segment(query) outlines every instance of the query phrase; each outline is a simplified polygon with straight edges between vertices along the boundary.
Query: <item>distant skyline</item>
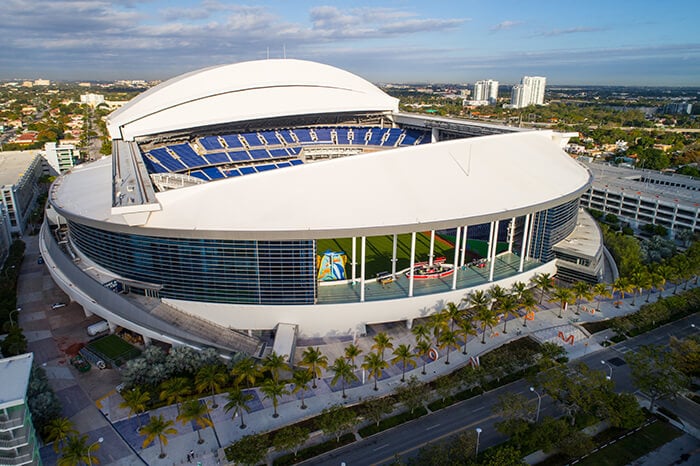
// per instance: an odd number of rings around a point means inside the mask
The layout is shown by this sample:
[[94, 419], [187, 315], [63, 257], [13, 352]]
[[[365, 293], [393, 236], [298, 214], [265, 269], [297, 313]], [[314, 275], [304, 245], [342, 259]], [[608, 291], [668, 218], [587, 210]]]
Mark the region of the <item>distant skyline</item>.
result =
[[648, 0], [620, 1], [587, 0], [582, 2], [552, 1], [444, 1], [390, 0], [343, 2], [266, 0], [253, 2], [161, 0], [71, 0], [4, 0], [0, 25], [0, 79], [104, 80], [125, 79], [167, 79], [202, 67], [258, 59], [283, 57], [312, 60], [343, 68], [374, 82], [431, 82], [470, 83], [483, 79], [495, 79], [504, 84], [516, 84], [523, 75], [546, 76], [549, 85], [611, 85], [700, 86], [700, 34], [697, 27], [700, 5], [697, 0], [661, 2]]

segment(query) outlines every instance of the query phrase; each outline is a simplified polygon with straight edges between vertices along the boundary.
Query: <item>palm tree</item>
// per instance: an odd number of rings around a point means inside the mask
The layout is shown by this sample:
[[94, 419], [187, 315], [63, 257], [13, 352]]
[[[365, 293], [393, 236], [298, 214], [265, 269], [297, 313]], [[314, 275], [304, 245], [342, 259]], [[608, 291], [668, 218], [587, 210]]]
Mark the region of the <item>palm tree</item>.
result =
[[238, 384], [245, 380], [248, 388], [251, 388], [255, 383], [260, 374], [260, 370], [257, 363], [254, 359], [248, 357], [240, 360], [235, 364], [231, 370], [231, 374], [234, 378], [237, 385]]
[[350, 382], [358, 380], [358, 379], [354, 372], [355, 366], [351, 364], [348, 360], [343, 357], [335, 358], [334, 364], [329, 368], [335, 373], [331, 381], [331, 385], [335, 386], [339, 379], [341, 380], [342, 394], [342, 398], [346, 398], [345, 387], [346, 382], [350, 381]]
[[496, 308], [500, 305], [500, 301], [508, 294], [506, 290], [502, 287], [498, 285], [494, 285], [489, 288], [488, 293], [491, 299], [491, 309], [495, 311]]
[[394, 347], [392, 340], [392, 337], [390, 337], [384, 332], [380, 332], [373, 338], [374, 342], [374, 345], [372, 345], [371, 349], [376, 350], [381, 355], [381, 359], [384, 360], [384, 351], [387, 349], [393, 349]]
[[453, 348], [458, 348], [458, 344], [457, 335], [455, 331], [449, 330], [445, 330], [440, 336], [439, 346], [441, 350], [442, 349], [446, 348], [447, 352], [445, 364], [450, 364], [449, 360], [450, 350]]
[[175, 377], [177, 378], [168, 379], [161, 383], [160, 387], [161, 391], [159, 397], [161, 401], [164, 401], [169, 404], [176, 403], [177, 405], [177, 412], [180, 413], [180, 406], [187, 396], [191, 394], [192, 390], [190, 384], [190, 380], [186, 377]]
[[156, 416], [151, 416], [149, 422], [142, 428], [141, 433], [145, 438], [141, 448], [145, 448], [157, 438], [160, 446], [160, 453], [159, 458], [163, 458], [167, 455], [164, 451], [164, 445], [167, 445], [168, 441], [167, 435], [175, 435], [178, 431], [173, 427], [174, 423], [172, 420], [165, 420], [161, 414]]
[[64, 417], [58, 417], [60, 418], [55, 418], [49, 421], [44, 429], [46, 442], [54, 442], [53, 447], [54, 451], [58, 453], [60, 445], [70, 437], [78, 433], [71, 421]]
[[612, 294], [609, 289], [608, 284], [602, 282], [594, 285], [593, 290], [594, 295], [596, 298], [597, 305], [596, 306], [596, 311], [600, 311], [600, 303], [603, 298], [612, 298]]
[[463, 349], [462, 354], [466, 355], [467, 353], [466, 347], [469, 335], [477, 336], [477, 331], [474, 325], [474, 319], [471, 314], [463, 313], [462, 317], [459, 319], [458, 326], [460, 333], [464, 338], [464, 345]]
[[181, 412], [176, 418], [185, 426], [191, 422], [195, 422], [201, 429], [197, 429], [198, 437], [198, 444], [205, 443], [201, 436], [201, 430], [209, 427], [213, 427], [213, 423], [209, 416], [209, 409], [205, 402], [204, 404], [195, 399], [193, 400], [189, 400], [183, 403]]
[[150, 400], [150, 396], [149, 392], [142, 391], [141, 387], [137, 386], [130, 390], [122, 392], [123, 401], [118, 407], [125, 409], [129, 409], [130, 412], [129, 417], [133, 414], [135, 414], [138, 422], [139, 430], [142, 428], [142, 423], [139, 414], [146, 411], [147, 404]]
[[647, 295], [646, 302], [649, 302], [651, 294], [653, 288], [662, 292], [666, 282], [662, 274], [658, 272], [658, 268], [650, 273], [650, 285], [648, 289], [648, 293]]
[[349, 346], [345, 347], [344, 351], [345, 355], [346, 358], [351, 361], [353, 368], [356, 368], [355, 359], [363, 352], [358, 346], [354, 344], [350, 344]]
[[571, 289], [573, 293], [576, 304], [576, 309], [575, 314], [579, 314], [581, 302], [582, 298], [588, 300], [592, 298], [590, 283], [579, 281], [574, 283]]
[[430, 342], [425, 340], [419, 340], [416, 345], [416, 352], [417, 356], [423, 359], [423, 366], [421, 374], [426, 375], [425, 367], [426, 365], [425, 357], [428, 356], [432, 348]]
[[440, 334], [448, 328], [447, 321], [447, 317], [446, 313], [441, 312], [437, 312], [430, 316], [428, 322], [428, 326], [432, 331], [434, 337], [437, 345]]
[[328, 360], [327, 356], [322, 354], [319, 348], [308, 347], [302, 354], [302, 358], [300, 365], [308, 367], [313, 376], [313, 381], [312, 388], [316, 390], [316, 378], [320, 378], [321, 372], [321, 368], [328, 368]]
[[405, 372], [407, 366], [416, 366], [415, 357], [410, 344], [400, 344], [393, 352], [394, 357], [391, 362], [394, 365], [398, 364], [398, 362], [402, 362], [402, 375], [401, 382], [405, 382]]
[[527, 292], [523, 294], [522, 298], [520, 302], [520, 306], [524, 309], [526, 313], [523, 317], [523, 327], [527, 327], [527, 320], [528, 314], [532, 312], [534, 316], [534, 311], [537, 306], [537, 302], [530, 290], [527, 290]]
[[455, 303], [451, 302], [446, 303], [446, 308], [442, 311], [444, 311], [447, 317], [450, 322], [450, 330], [454, 331], [454, 326], [456, 322], [460, 316], [462, 311], [458, 307]]
[[519, 306], [515, 296], [513, 295], [507, 295], [501, 299], [500, 304], [499, 310], [503, 313], [503, 319], [504, 323], [503, 332], [505, 335], [507, 332], [507, 321], [509, 316], [513, 316], [517, 319], [519, 316], [518, 312]]
[[521, 301], [525, 292], [528, 291], [527, 285], [523, 282], [521, 281], [517, 281], [511, 286], [511, 290], [512, 292], [515, 296], [517, 301]]
[[275, 381], [279, 381], [279, 371], [287, 366], [286, 357], [283, 355], [278, 355], [274, 350], [263, 360], [263, 368], [271, 373], [272, 377]]
[[227, 413], [232, 410], [234, 411], [233, 416], [240, 415], [241, 421], [240, 428], [245, 430], [246, 424], [244, 423], [243, 412], [249, 413], [250, 409], [247, 404], [250, 401], [254, 399], [253, 394], [242, 391], [240, 388], [236, 387], [229, 392], [227, 398], [228, 402], [224, 405], [224, 409]]
[[265, 399], [271, 399], [273, 404], [274, 411], [272, 417], [276, 418], [280, 416], [277, 412], [277, 408], [280, 397], [284, 395], [289, 395], [290, 393], [287, 389], [285, 384], [273, 379], [266, 379], [260, 387], [260, 391], [265, 394]]
[[560, 310], [558, 318], [562, 318], [564, 316], [562, 315], [565, 305], [570, 304], [573, 299], [573, 293], [571, 289], [561, 286], [557, 286], [552, 293], [549, 302], [554, 303], [558, 303], [560, 306]]
[[612, 284], [613, 297], [616, 291], [619, 293], [619, 299], [621, 300], [625, 298], [625, 294], [631, 292], [631, 287], [628, 279], [624, 277], [620, 277]]
[[673, 280], [674, 274], [672, 268], [666, 265], [661, 265], [656, 268], [656, 271], [660, 277], [659, 283], [661, 287], [659, 290], [659, 294], [657, 297], [657, 301], [662, 297], [664, 292], [666, 283], [671, 280]]
[[542, 304], [545, 293], [552, 289], [553, 286], [552, 281], [552, 276], [548, 273], [542, 273], [533, 277], [532, 281], [534, 285], [540, 289], [541, 293], [539, 301], [540, 306]]
[[487, 327], [491, 329], [498, 324], [498, 319], [497, 315], [493, 312], [489, 306], [484, 306], [482, 307], [475, 308], [476, 313], [475, 318], [481, 323], [482, 335], [482, 344], [485, 344], [485, 340], [486, 330]]
[[481, 307], [488, 307], [490, 300], [489, 296], [482, 290], [476, 290], [468, 296], [467, 301], [468, 299], [468, 305], [470, 308], [477, 309]]
[[630, 284], [632, 288], [633, 292], [633, 300], [631, 304], [632, 306], [636, 306], [636, 297], [638, 292], [641, 297], [644, 291], [644, 288], [651, 288], [651, 277], [648, 271], [644, 268], [640, 267], [639, 269], [633, 272], [630, 276]]
[[218, 406], [215, 399], [215, 393], [221, 391], [222, 386], [226, 385], [228, 378], [224, 370], [223, 366], [216, 364], [210, 364], [202, 367], [197, 373], [195, 379], [195, 388], [200, 393], [207, 391], [211, 391], [212, 409], [216, 409]]
[[372, 352], [364, 356], [364, 360], [361, 368], [368, 370], [370, 377], [374, 377], [374, 390], [377, 391], [378, 390], [377, 383], [378, 377], [382, 376], [382, 371], [388, 367], [388, 363], [382, 359], [377, 353]]
[[57, 466], [77, 466], [82, 463], [87, 464], [99, 464], [99, 459], [90, 455], [91, 451], [97, 450], [100, 446], [99, 442], [92, 445], [88, 445], [88, 435], [72, 435], [68, 437], [62, 450], [61, 456], [57, 461]]
[[301, 391], [301, 410], [308, 408], [305, 404], [304, 398], [305, 392], [308, 388], [309, 381], [310, 383], [314, 375], [307, 369], [303, 370], [298, 370], [294, 371], [292, 379], [294, 386], [292, 393], [296, 393]]
[[430, 340], [430, 329], [427, 325], [423, 324], [417, 324], [412, 327], [411, 331], [415, 338], [416, 343], [422, 340]]

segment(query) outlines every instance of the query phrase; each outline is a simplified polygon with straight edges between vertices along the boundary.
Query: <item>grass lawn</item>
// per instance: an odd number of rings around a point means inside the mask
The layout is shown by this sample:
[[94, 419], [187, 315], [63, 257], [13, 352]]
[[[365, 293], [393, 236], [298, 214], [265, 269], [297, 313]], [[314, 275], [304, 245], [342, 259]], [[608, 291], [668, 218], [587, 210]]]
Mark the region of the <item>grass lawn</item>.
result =
[[87, 347], [94, 352], [105, 357], [105, 359], [112, 360], [118, 365], [120, 365], [127, 361], [136, 357], [140, 354], [140, 350], [122, 339], [116, 335], [110, 334], [87, 344]]
[[654, 450], [681, 435], [682, 432], [669, 424], [661, 421], [658, 421], [643, 428], [639, 431], [620, 440], [613, 444], [606, 447], [578, 462], [576, 466], [620, 466], [628, 464], [640, 457]]

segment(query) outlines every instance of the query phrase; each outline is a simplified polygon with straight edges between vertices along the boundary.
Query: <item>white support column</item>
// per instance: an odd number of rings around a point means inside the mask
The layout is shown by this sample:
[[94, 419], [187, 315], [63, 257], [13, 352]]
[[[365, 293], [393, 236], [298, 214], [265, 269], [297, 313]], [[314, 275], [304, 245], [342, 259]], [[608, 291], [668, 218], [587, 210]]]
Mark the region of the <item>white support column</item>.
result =
[[397, 234], [394, 234], [393, 237], [392, 258], [392, 277], [396, 277], [397, 259]]
[[455, 290], [457, 286], [457, 276], [459, 269], [458, 264], [460, 247], [461, 231], [461, 227], [457, 227], [455, 238], [455, 243], [454, 264], [454, 268], [452, 284], [452, 290]]
[[118, 326], [117, 324], [110, 321], [108, 321], [109, 331], [110, 335], [111, 334], [115, 333]]
[[361, 286], [360, 299], [361, 303], [365, 301], [365, 268], [366, 260], [365, 262], [366, 248], [366, 237], [362, 235], [361, 240], [361, 244], [360, 281]]
[[152, 339], [149, 337], [145, 335], [141, 335], [143, 339], [144, 343], [145, 346], [147, 347], [151, 345], [152, 343]]
[[527, 238], [527, 246], [525, 254], [525, 258], [526, 260], [530, 258], [530, 252], [533, 234], [533, 232], [535, 221], [535, 217], [536, 213], [531, 213], [530, 216], [530, 225]]
[[508, 252], [512, 252], [512, 249], [514, 240], [515, 230], [516, 219], [517, 218], [513, 217], [510, 222], [509, 225], [509, 231], [508, 248]]
[[431, 230], [430, 240], [429, 257], [429, 266], [433, 267], [434, 259], [434, 252], [435, 234], [435, 230]]
[[490, 224], [489, 234], [487, 247], [486, 258], [489, 262], [491, 257], [492, 251], [493, 242], [494, 228], [494, 224], [493, 220]]
[[431, 142], [434, 143], [439, 141], [439, 130], [436, 128], [432, 128], [431, 133]]
[[408, 296], [411, 297], [413, 296], [414, 280], [415, 252], [416, 242], [416, 233], [412, 231], [411, 242], [410, 264], [409, 275], [409, 289]]
[[492, 256], [489, 258], [490, 262], [489, 278], [489, 282], [493, 281], [495, 267], [497, 247], [499, 221], [495, 221], [493, 239]]
[[460, 266], [464, 266], [466, 259], [466, 253], [468, 242], [468, 226], [464, 226], [463, 229], [463, 235], [461, 249], [462, 247], [461, 255]]
[[351, 262], [352, 269], [352, 284], [356, 284], [356, 262], [357, 264], [356, 257], [356, 237], [352, 237], [352, 264]]
[[518, 272], [523, 272], [524, 268], [525, 254], [526, 254], [528, 238], [528, 232], [531, 214], [527, 214], [525, 217], [523, 232], [522, 244], [521, 247], [520, 260]]

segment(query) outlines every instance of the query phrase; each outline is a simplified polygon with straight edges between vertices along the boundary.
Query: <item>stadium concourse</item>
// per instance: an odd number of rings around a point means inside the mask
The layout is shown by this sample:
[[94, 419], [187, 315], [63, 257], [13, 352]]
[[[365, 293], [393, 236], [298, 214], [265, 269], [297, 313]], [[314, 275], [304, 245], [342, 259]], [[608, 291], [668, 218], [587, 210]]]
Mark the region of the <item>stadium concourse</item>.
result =
[[[325, 408], [338, 404], [350, 405], [388, 394], [401, 384], [401, 364], [388, 368], [379, 380], [377, 392], [373, 391], [373, 383], [358, 369], [357, 374], [360, 380], [346, 388], [347, 399], [341, 397], [340, 384], [331, 385], [332, 374], [327, 371], [317, 383], [318, 389], [308, 389], [305, 396], [306, 411], [300, 409], [300, 394], [281, 397], [278, 408], [279, 418], [272, 418], [273, 408], [270, 400], [265, 398], [258, 388], [246, 390], [254, 396], [248, 404], [251, 411], [245, 414], [246, 429], [240, 429], [240, 419], [234, 418], [222, 409], [227, 400], [225, 394], [217, 395], [218, 407], [210, 413], [216, 429], [206, 428], [200, 432], [205, 443], [198, 445], [196, 427], [193, 423], [185, 426], [175, 420], [177, 413], [175, 405], [140, 414], [141, 422], [146, 423], [151, 416], [163, 415], [167, 419], [174, 420], [178, 433], [170, 438], [166, 450], [168, 456], [163, 459], [158, 458], [160, 450], [156, 443], [142, 449], [143, 438], [135, 432], [139, 421], [125, 410], [118, 407], [123, 398], [116, 393], [100, 401], [101, 409], [105, 416], [133, 450], [133, 455], [113, 463], [101, 463], [107, 466], [140, 464], [135, 455], [140, 456], [147, 465], [185, 464], [188, 451], [195, 450], [195, 461], [207, 466], [225, 463], [222, 449], [243, 436], [273, 430], [319, 414]], [[632, 298], [628, 296], [619, 307], [613, 304], [619, 298], [602, 300], [599, 313], [582, 312], [577, 316], [570, 310], [566, 312], [564, 320], [558, 318], [558, 305], [546, 303], [538, 308], [535, 319], [522, 328], [522, 319], [510, 321], [508, 334], [498, 331], [486, 337], [486, 344], [481, 345], [481, 334], [471, 338], [467, 344], [467, 355], [463, 355], [461, 350], [452, 351], [449, 365], [444, 364], [446, 354], [440, 349], [437, 361], [426, 360], [426, 375], [421, 374], [422, 359], [416, 367], [406, 372], [406, 377], [416, 376], [420, 381], [427, 382], [467, 364], [474, 358], [508, 342], [528, 335], [539, 341], [550, 341], [564, 346], [571, 361], [596, 351], [607, 337], [602, 334], [590, 336], [579, 323], [606, 319], [636, 311], [639, 307], [631, 306]], [[342, 338], [324, 338], [324, 339], [300, 341], [301, 345], [318, 346], [331, 361], [344, 354], [344, 347], [351, 342]], [[372, 327], [372, 332], [389, 331], [394, 338], [394, 344], [414, 344], [414, 337], [404, 327], [393, 325]], [[372, 335], [357, 339], [357, 343], [367, 354], [373, 344]], [[56, 457], [50, 445], [41, 449], [45, 464], [50, 464]], [[211, 397], [203, 397], [200, 402], [211, 405]]]
[[[579, 198], [591, 185], [591, 173], [561, 150], [570, 135], [549, 131], [538, 131], [399, 112], [398, 101], [367, 81], [344, 70], [317, 63], [287, 59], [245, 62], [198, 70], [169, 80], [139, 95], [107, 118], [114, 153], [109, 157], [75, 167], [52, 184], [39, 248], [57, 285], [89, 313], [141, 335], [146, 345], [152, 340], [197, 348], [214, 347], [226, 356], [241, 352], [262, 358], [274, 347], [292, 359], [297, 339], [364, 336], [372, 325], [396, 322], [406, 326], [441, 309], [443, 302], [458, 302], [467, 294], [496, 284], [505, 287], [569, 267], [572, 278], [596, 282], [602, 275], [602, 243], [596, 226], [583, 230], [586, 214], [579, 213]], [[268, 342], [268, 334], [285, 335], [282, 341]]]

